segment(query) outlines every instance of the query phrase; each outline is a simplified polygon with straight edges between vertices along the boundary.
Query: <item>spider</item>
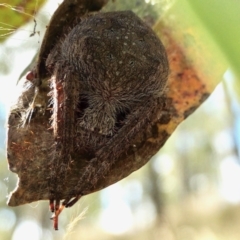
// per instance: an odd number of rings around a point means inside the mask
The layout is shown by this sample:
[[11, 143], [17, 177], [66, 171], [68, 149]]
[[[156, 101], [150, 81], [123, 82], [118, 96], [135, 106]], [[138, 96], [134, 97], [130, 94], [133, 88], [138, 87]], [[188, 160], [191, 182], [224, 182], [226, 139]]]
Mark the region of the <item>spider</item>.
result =
[[[168, 75], [168, 61], [164, 47], [154, 32], [131, 11], [114, 12], [90, 14], [81, 19], [57, 45], [51, 51], [46, 62], [46, 66], [51, 76], [50, 82], [52, 90], [51, 94], [52, 100], [52, 126], [55, 140], [53, 157], [50, 162], [51, 174], [49, 180], [50, 202], [50, 209], [55, 213], [53, 217], [55, 230], [58, 228], [58, 216], [64, 207], [70, 207], [83, 195], [85, 190], [95, 185], [100, 178], [104, 177], [121, 154], [124, 154], [132, 138], [148, 124], [158, 118], [159, 111], [158, 107], [166, 86]], [[76, 149], [81, 149], [87, 153], [91, 152], [92, 157], [74, 189], [71, 196], [63, 201], [60, 208], [61, 183], [66, 176], [66, 172], [71, 168], [71, 163], [78, 160], [73, 156]]]

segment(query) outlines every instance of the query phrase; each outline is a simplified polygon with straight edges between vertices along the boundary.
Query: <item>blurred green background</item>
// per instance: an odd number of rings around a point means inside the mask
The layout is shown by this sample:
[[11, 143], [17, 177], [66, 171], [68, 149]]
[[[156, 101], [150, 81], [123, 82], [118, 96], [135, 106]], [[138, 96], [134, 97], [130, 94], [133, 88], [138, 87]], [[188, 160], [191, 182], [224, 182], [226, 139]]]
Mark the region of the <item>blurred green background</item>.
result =
[[[158, 154], [145, 166], [122, 181], [103, 190], [83, 198], [73, 208], [63, 211], [60, 217], [59, 231], [53, 231], [47, 202], [34, 203], [10, 209], [6, 204], [7, 197], [16, 185], [17, 180], [16, 175], [9, 171], [7, 165], [5, 148], [6, 138], [6, 117], [10, 102], [15, 93], [15, 86], [20, 74], [31, 61], [39, 48], [42, 37], [49, 18], [61, 1], [50, 0], [42, 7], [43, 1], [36, 0], [22, 1], [12, 0], [7, 3], [1, 0], [0, 8], [0, 111], [0, 235], [2, 240], [31, 240], [79, 239], [88, 240], [145, 240], [149, 239], [178, 240], [238, 240], [240, 235], [240, 167], [239, 163], [240, 133], [239, 81], [240, 73], [240, 33], [239, 29], [240, 21], [240, 2], [235, 0], [157, 0], [153, 1], [149, 0], [117, 0], [108, 4], [105, 10], [121, 10], [130, 9], [134, 11], [149, 24], [153, 25], [159, 21], [170, 22], [175, 21], [180, 24], [170, 27], [176, 31], [183, 31], [188, 23], [197, 35], [199, 28], [194, 22], [199, 22], [204, 32], [205, 41], [209, 41], [219, 53], [210, 50], [211, 58], [203, 56], [209, 68], [210, 75], [217, 76], [217, 72], [211, 73], [211, 66], [215, 61], [222, 64], [219, 73], [226, 72], [218, 79], [208, 79], [214, 86], [219, 83], [209, 98], [197, 111], [181, 124]], [[29, 37], [34, 30], [34, 18], [37, 22], [36, 33], [33, 37]], [[17, 11], [18, 20], [16, 21], [16, 9], [22, 11]], [[199, 56], [189, 56], [190, 60]]]

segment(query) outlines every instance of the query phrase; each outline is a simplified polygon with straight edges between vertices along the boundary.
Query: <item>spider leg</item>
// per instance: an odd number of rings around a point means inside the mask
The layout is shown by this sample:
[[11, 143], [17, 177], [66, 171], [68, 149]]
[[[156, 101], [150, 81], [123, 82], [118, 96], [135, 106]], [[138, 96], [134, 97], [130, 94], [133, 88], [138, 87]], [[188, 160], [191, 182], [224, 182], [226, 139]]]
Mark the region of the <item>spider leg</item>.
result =
[[78, 82], [71, 73], [66, 66], [64, 77], [61, 74], [63, 66], [58, 64], [55, 69], [56, 72], [53, 75], [51, 79], [52, 83], [53, 92], [52, 96], [54, 100], [53, 111], [53, 130], [55, 139], [55, 143], [53, 151], [54, 152], [53, 157], [50, 162], [51, 176], [49, 180], [50, 204], [50, 210], [55, 213], [52, 218], [54, 222], [54, 227], [57, 231], [58, 227], [58, 217], [61, 212], [65, 206], [63, 203], [60, 207], [60, 202], [61, 198], [63, 185], [66, 181], [67, 173], [69, 171], [72, 160], [71, 156], [74, 150], [75, 131], [75, 115], [77, 107], [79, 91], [78, 87]]
[[[53, 207], [54, 209], [54, 213], [52, 217], [51, 218], [53, 221], [53, 225], [55, 230], [58, 230], [58, 218], [60, 214], [64, 208], [64, 207], [63, 203], [60, 207], [60, 200], [56, 200], [55, 202], [55, 206], [54, 203], [54, 201], [50, 200], [50, 207], [54, 206]], [[52, 208], [51, 209], [52, 211]]]
[[81, 197], [81, 195], [77, 195], [76, 197], [71, 200], [72, 199], [68, 200], [65, 200], [63, 203], [63, 205], [67, 208], [68, 208], [74, 205]]
[[51, 199], [49, 201], [49, 208], [51, 212], [54, 212], [55, 207], [54, 202], [54, 201], [55, 200]]
[[129, 143], [134, 136], [147, 124], [149, 124], [150, 120], [154, 118], [159, 118], [161, 115], [161, 103], [160, 98], [156, 98], [143, 103], [139, 106], [133, 111], [128, 116], [123, 127], [107, 142], [105, 146], [98, 150], [95, 158], [91, 160], [84, 173], [79, 180], [74, 190], [82, 195], [90, 189], [94, 187], [98, 180], [106, 175], [114, 164], [118, 159], [123, 152], [128, 148]]
[[53, 212], [53, 216], [51, 218], [53, 221], [53, 226], [55, 230], [58, 230], [58, 219], [60, 214], [65, 207], [67, 208], [72, 206], [80, 199], [81, 195], [77, 195], [76, 197], [71, 200], [71, 198], [65, 199], [60, 206], [60, 200], [55, 200], [55, 202], [52, 198], [49, 202], [50, 211]]

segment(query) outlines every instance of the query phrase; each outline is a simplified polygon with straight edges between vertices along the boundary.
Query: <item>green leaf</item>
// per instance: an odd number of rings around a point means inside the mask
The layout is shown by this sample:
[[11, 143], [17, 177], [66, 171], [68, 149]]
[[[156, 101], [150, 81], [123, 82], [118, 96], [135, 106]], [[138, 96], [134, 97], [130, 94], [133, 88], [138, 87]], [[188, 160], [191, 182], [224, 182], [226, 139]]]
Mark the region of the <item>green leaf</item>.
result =
[[218, 44], [220, 48], [224, 53], [231, 65], [236, 74], [240, 77], [240, 0], [193, 0], [188, 0], [188, 1], [192, 8], [199, 17], [206, 28], [207, 28], [214, 39]]

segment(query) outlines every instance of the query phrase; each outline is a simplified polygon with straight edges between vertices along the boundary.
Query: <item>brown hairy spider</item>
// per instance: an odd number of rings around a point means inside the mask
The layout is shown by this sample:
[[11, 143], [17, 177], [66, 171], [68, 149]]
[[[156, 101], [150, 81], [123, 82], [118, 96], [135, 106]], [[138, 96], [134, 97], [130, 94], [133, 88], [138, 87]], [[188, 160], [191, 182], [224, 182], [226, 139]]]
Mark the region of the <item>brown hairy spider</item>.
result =
[[[99, 178], [104, 177], [111, 166], [127, 149], [132, 138], [147, 125], [160, 117], [158, 108], [168, 78], [168, 63], [165, 49], [155, 33], [134, 14], [130, 11], [123, 12], [113, 12], [92, 14], [85, 17], [69, 31], [65, 38], [60, 40], [50, 53], [46, 62], [46, 66], [52, 76], [50, 81], [52, 90], [51, 94], [52, 100], [52, 125], [54, 133], [55, 142], [52, 159], [50, 161], [51, 175], [49, 179], [50, 203], [50, 209], [55, 212], [54, 221], [55, 229], [57, 229], [57, 218], [63, 207], [71, 207], [84, 193], [84, 189], [90, 188], [95, 185]], [[91, 158], [83, 175], [79, 176], [79, 182], [72, 191], [72, 195], [65, 199], [60, 207], [60, 195], [63, 181], [73, 162], [78, 160], [74, 154], [76, 150], [86, 154], [90, 154]]]
[[[40, 199], [49, 199], [54, 222], [54, 228], [58, 230], [58, 216], [64, 207], [70, 207], [82, 196], [103, 188], [123, 178], [138, 168], [139, 157], [135, 159], [136, 150], [141, 149], [142, 139], [148, 139], [162, 115], [163, 98], [168, 76], [168, 61], [164, 47], [154, 32], [131, 11], [89, 14], [84, 16], [71, 28], [66, 30], [65, 35], [60, 38], [50, 52], [46, 51], [47, 59], [41, 59], [49, 73], [40, 73], [50, 77], [49, 82], [40, 77], [37, 68], [27, 73], [22, 84], [22, 90], [11, 110], [8, 122], [8, 158], [10, 170], [17, 173], [20, 179], [17, 193], [11, 200], [10, 205], [14, 206]], [[145, 161], [141, 159], [141, 166], [151, 157], [153, 153], [143, 153]], [[118, 166], [129, 172], [125, 174], [121, 171], [115, 171]], [[47, 102], [50, 97], [50, 106], [47, 108]], [[126, 158], [131, 162], [129, 167]], [[37, 179], [31, 183], [33, 177]], [[49, 123], [51, 118], [51, 130]]]

